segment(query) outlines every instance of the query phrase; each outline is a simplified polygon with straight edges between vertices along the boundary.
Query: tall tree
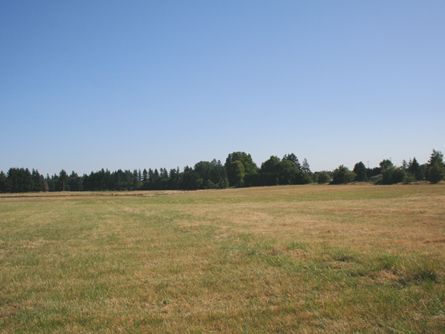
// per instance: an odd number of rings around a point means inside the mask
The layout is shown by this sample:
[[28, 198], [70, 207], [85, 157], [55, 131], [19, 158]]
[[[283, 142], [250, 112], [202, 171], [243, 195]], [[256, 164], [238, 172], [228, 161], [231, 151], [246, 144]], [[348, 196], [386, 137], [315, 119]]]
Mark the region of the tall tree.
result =
[[7, 178], [3, 171], [0, 171], [0, 192], [6, 192], [8, 191], [7, 186]]
[[279, 166], [279, 183], [282, 184], [295, 184], [297, 175], [300, 171], [295, 163], [290, 160], [286, 159], [283, 158], [280, 163]]
[[28, 169], [20, 168], [10, 168], [7, 175], [7, 185], [10, 192], [29, 192], [33, 190], [33, 182], [31, 173]]
[[[228, 179], [231, 186], [246, 186], [250, 185], [253, 176], [258, 173], [258, 169], [256, 165], [253, 161], [250, 154], [243, 152], [234, 152], [229, 154], [226, 160], [225, 165], [227, 172]], [[242, 174], [240, 167], [235, 167], [236, 164], [233, 163], [237, 161], [242, 165]], [[238, 178], [242, 175], [241, 179]]]
[[48, 173], [45, 178], [46, 184], [48, 188], [48, 191], [52, 192], [56, 190], [56, 183], [54, 177], [56, 176], [51, 177]]
[[310, 166], [306, 158], [305, 157], [302, 164], [302, 168], [301, 168], [303, 172], [304, 173], [308, 175], [312, 174], [311, 173]]
[[132, 190], [136, 190], [139, 187], [140, 183], [138, 170], [134, 169], [133, 171], [132, 186]]
[[341, 164], [338, 168], [333, 171], [333, 175], [332, 184], [344, 184], [352, 182], [355, 178], [355, 174], [348, 169], [348, 168]]
[[415, 157], [413, 159], [409, 161], [407, 169], [408, 173], [410, 173], [415, 179], [419, 181], [424, 179], [424, 174], [423, 176], [422, 170], [420, 166]]
[[431, 182], [432, 183], [437, 183], [444, 179], [445, 171], [445, 165], [443, 161], [443, 154], [439, 151], [433, 150], [433, 153], [432, 153], [428, 162], [427, 169], [427, 180]]
[[36, 192], [45, 191], [44, 186], [44, 179], [37, 170], [33, 169], [31, 173], [32, 179], [32, 191]]
[[359, 161], [361, 162], [356, 163], [353, 169], [353, 172], [356, 174], [355, 181], [362, 182], [367, 180], [367, 170], [363, 162]]
[[286, 154], [284, 155], [282, 160], [284, 160], [292, 162], [297, 169], [300, 170], [301, 170], [301, 166], [297, 157], [294, 153], [289, 153], [291, 154]]
[[169, 189], [179, 189], [181, 188], [180, 183], [181, 183], [179, 167], [175, 169], [171, 169], [169, 173]]
[[68, 186], [71, 192], [72, 191], [82, 191], [83, 189], [82, 178], [77, 175], [73, 170], [72, 172], [68, 178]]
[[385, 169], [388, 169], [394, 167], [394, 166], [391, 160], [387, 159], [385, 159], [381, 161], [379, 165], [380, 165], [381, 173], [383, 173]]
[[272, 155], [269, 159], [262, 163], [261, 167], [260, 172], [262, 183], [264, 185], [275, 185], [279, 184], [281, 171], [281, 160], [277, 157]]
[[442, 165], [444, 164], [443, 157], [443, 153], [439, 151], [435, 150], [433, 150], [433, 151], [428, 162], [429, 165], [437, 164]]
[[199, 176], [203, 181], [202, 188], [221, 188], [227, 186], [227, 180], [225, 170], [226, 169], [222, 166], [221, 162], [214, 159], [211, 162], [207, 161], [201, 161], [194, 165], [194, 170]]
[[246, 174], [245, 172], [245, 168], [243, 164], [240, 160], [235, 160], [230, 162], [227, 164], [226, 162], [226, 167], [229, 183], [232, 186], [239, 187], [244, 185], [244, 179]]
[[57, 188], [58, 191], [68, 191], [69, 189], [68, 181], [69, 179], [67, 173], [62, 169], [59, 174]]
[[320, 171], [322, 172], [315, 172], [314, 178], [314, 182], [316, 182], [319, 184], [325, 184], [330, 182], [331, 181], [331, 177], [330, 173], [325, 171]]
[[182, 189], [189, 190], [193, 190], [201, 188], [203, 180], [200, 177], [191, 167], [185, 167], [184, 170], [182, 178], [182, 183], [181, 185]]
[[382, 179], [381, 183], [384, 184], [394, 184], [402, 182], [405, 180], [406, 174], [405, 170], [401, 167], [398, 167], [392, 166], [384, 169], [382, 175]]

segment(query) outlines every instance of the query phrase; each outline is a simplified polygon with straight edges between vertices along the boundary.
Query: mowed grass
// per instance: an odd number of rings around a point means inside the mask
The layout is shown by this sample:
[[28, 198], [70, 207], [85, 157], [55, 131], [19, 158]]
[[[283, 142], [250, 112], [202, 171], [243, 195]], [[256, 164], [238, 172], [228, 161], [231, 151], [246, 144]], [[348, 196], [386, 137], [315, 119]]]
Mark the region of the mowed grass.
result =
[[68, 193], [55, 195], [0, 196], [0, 333], [195, 333], [221, 332], [228, 333], [317, 333], [445, 333], [445, 185], [436, 185], [377, 186], [367, 185], [335, 186], [296, 186], [185, 192]]

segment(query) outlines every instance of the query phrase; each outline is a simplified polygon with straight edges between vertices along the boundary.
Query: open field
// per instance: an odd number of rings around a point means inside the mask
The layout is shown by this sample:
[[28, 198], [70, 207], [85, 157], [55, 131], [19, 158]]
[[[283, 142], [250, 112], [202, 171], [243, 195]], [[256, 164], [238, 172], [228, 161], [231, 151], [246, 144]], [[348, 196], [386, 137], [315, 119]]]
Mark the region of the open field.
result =
[[339, 186], [296, 186], [185, 192], [70, 193], [16, 196], [0, 196], [0, 333], [74, 333], [223, 332], [268, 333], [272, 332], [327, 333], [367, 332], [372, 333], [445, 333], [445, 184], [383, 186], [361, 185]]

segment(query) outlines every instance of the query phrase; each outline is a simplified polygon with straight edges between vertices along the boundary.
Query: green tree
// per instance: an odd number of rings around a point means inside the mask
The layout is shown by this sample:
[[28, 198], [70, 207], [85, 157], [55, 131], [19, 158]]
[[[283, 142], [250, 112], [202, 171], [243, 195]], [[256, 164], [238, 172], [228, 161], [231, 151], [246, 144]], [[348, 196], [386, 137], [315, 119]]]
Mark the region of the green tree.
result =
[[401, 167], [397, 167], [391, 166], [393, 167], [386, 168], [383, 170], [381, 183], [386, 185], [390, 184], [394, 184], [403, 182], [405, 180], [406, 176], [405, 170]]
[[413, 158], [413, 159], [409, 161], [407, 169], [408, 173], [410, 173], [415, 179], [416, 180], [422, 180], [424, 179], [424, 175], [421, 167], [417, 161], [416, 158]]
[[432, 165], [438, 163], [436, 164], [443, 165], [444, 165], [443, 156], [442, 152], [435, 150], [433, 150], [433, 151], [428, 162], [428, 165]]
[[301, 170], [301, 166], [297, 157], [294, 153], [289, 153], [291, 154], [286, 154], [284, 155], [282, 160], [285, 161], [289, 161], [293, 163], [296, 168], [296, 169]]
[[294, 162], [288, 159], [282, 159], [279, 165], [279, 183], [282, 184], [295, 184], [296, 182], [296, 177], [299, 172], [299, 170]]
[[356, 163], [353, 169], [353, 172], [356, 174], [355, 181], [362, 182], [367, 180], [367, 169], [364, 164], [364, 163], [360, 161], [361, 162]]
[[28, 169], [20, 168], [9, 168], [7, 176], [7, 185], [8, 191], [13, 192], [29, 192], [33, 190], [33, 182], [31, 173]]
[[433, 150], [433, 152], [431, 155], [427, 165], [427, 180], [431, 183], [437, 183], [444, 179], [445, 171], [445, 165], [443, 161], [443, 154], [439, 151]]
[[246, 173], [245, 174], [245, 169], [243, 164], [240, 160], [236, 160], [231, 162], [226, 166], [229, 183], [232, 186], [240, 187], [240, 186], [244, 185], [244, 180]]
[[[69, 179], [67, 173], [62, 169], [59, 174], [58, 178], [57, 187], [57, 191], [68, 191], [69, 189], [69, 185], [68, 183]], [[100, 190], [102, 190], [101, 188]]]
[[0, 192], [7, 192], [7, 178], [5, 174], [4, 175], [3, 171], [0, 171]]
[[193, 169], [193, 168], [188, 167], [184, 167], [184, 171], [182, 174], [182, 189], [189, 190], [193, 190], [198, 189], [202, 187], [203, 180], [200, 177]]
[[[258, 172], [258, 169], [256, 165], [253, 161], [250, 154], [243, 152], [234, 152], [229, 154], [226, 160], [225, 165], [226, 170], [228, 179], [231, 186], [247, 186], [252, 185], [251, 181]], [[234, 162], [237, 162], [241, 163], [242, 167], [235, 167]]]
[[169, 180], [170, 186], [169, 184], [169, 189], [180, 189], [180, 183], [181, 183], [179, 167], [175, 169], [171, 169], [169, 173]]
[[340, 165], [338, 168], [333, 171], [332, 185], [333, 184], [346, 184], [351, 182], [354, 181], [355, 177], [355, 173], [351, 171], [346, 167], [344, 165]]
[[385, 159], [381, 161], [379, 165], [380, 165], [381, 173], [385, 172], [384, 171], [384, 170], [394, 167], [394, 166], [391, 160], [387, 159]]
[[280, 184], [304, 184], [309, 182], [308, 177], [307, 171], [308, 169], [310, 174], [309, 164], [308, 164], [305, 158], [304, 160], [303, 167], [297, 157], [294, 153], [292, 153], [283, 155], [283, 160], [281, 160], [281, 169]]
[[443, 167], [436, 163], [428, 167], [428, 181], [430, 181], [432, 183], [437, 183], [444, 179], [444, 175], [445, 175]]
[[82, 178], [77, 175], [73, 170], [68, 179], [68, 186], [71, 192], [72, 191], [79, 191], [83, 190]]
[[225, 169], [222, 165], [220, 161], [213, 159], [211, 162], [207, 161], [202, 161], [197, 163], [194, 167], [194, 171], [202, 178], [203, 182], [203, 188], [223, 188], [227, 186], [227, 178]]
[[295, 154], [292, 153], [284, 155], [282, 162], [283, 161], [283, 165], [285, 166], [288, 164], [284, 161], [289, 161], [293, 163], [295, 167], [296, 172], [295, 173], [292, 180], [292, 184], [306, 184], [311, 182], [312, 180], [312, 173], [311, 173], [309, 164], [306, 159], [303, 160], [303, 164], [301, 165], [298, 159]]
[[320, 171], [322, 172], [318, 172], [314, 173], [314, 182], [316, 182], [319, 184], [325, 184], [330, 182], [331, 181], [331, 177], [329, 173], [324, 171]]
[[56, 183], [54, 177], [50, 177], [48, 173], [45, 178], [45, 180], [47, 187], [48, 191], [52, 192], [56, 190]]
[[220, 160], [213, 159], [211, 162], [210, 178], [210, 182], [214, 184], [219, 188], [226, 188], [228, 185], [227, 175], [226, 170], [222, 164]]
[[305, 174], [310, 175], [311, 173], [310, 166], [306, 158], [304, 158], [301, 169]]
[[47, 191], [48, 186], [47, 185], [44, 177], [38, 171], [33, 169], [31, 174], [32, 176], [33, 189], [32, 191], [36, 192]]
[[272, 155], [269, 159], [262, 163], [261, 167], [260, 172], [262, 183], [262, 184], [267, 185], [275, 185], [279, 184], [281, 171], [281, 160], [277, 157]]

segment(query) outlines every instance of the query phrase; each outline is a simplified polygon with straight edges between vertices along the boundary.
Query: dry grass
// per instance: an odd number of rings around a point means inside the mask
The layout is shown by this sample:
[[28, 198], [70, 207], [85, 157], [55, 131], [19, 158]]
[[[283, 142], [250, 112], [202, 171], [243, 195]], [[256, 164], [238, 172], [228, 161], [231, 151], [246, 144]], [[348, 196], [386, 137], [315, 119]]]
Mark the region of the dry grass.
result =
[[350, 332], [389, 333], [441, 333], [445, 331], [445, 185], [379, 186], [366, 185], [340, 186], [297, 186], [187, 192], [154, 192], [36, 194], [21, 196], [0, 196], [0, 333], [46, 333], [245, 332], [345, 333]]

